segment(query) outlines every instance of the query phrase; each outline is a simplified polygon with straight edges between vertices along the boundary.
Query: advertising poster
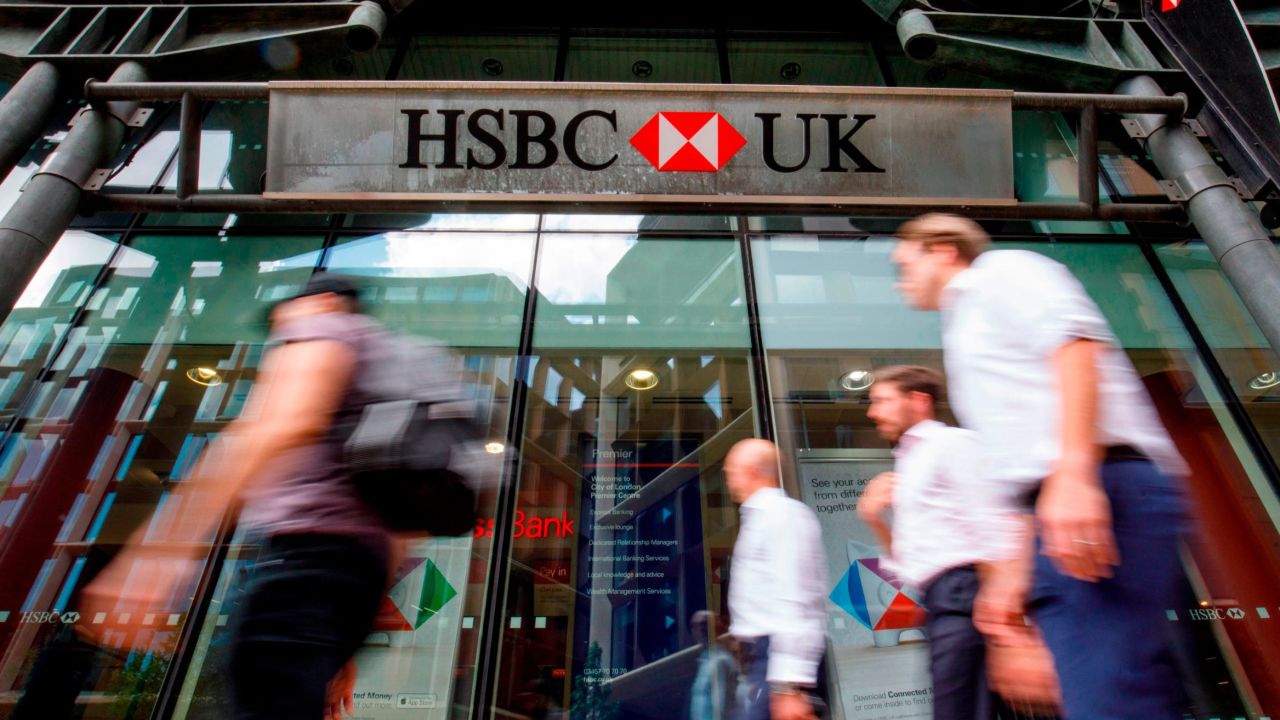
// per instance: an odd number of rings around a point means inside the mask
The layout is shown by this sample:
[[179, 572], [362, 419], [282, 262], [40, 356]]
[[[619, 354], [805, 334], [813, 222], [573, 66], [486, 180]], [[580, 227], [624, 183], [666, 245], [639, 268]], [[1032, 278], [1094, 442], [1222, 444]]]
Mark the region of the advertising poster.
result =
[[362, 720], [424, 720], [448, 717], [462, 616], [463, 598], [459, 595], [466, 590], [472, 539], [468, 536], [459, 538], [434, 538], [411, 542], [385, 599], [373, 631], [356, 657], [358, 671], [355, 692], [355, 718]]
[[802, 500], [815, 511], [822, 527], [831, 589], [828, 599], [828, 629], [833, 651], [829, 657], [830, 671], [846, 718], [861, 720], [893, 720], [932, 717], [931, 683], [928, 672], [928, 655], [923, 630], [924, 613], [919, 592], [903, 584], [880, 566], [880, 549], [871, 530], [857, 518], [856, 506], [868, 482], [880, 473], [893, 469], [893, 459], [888, 450], [801, 450], [796, 458]]

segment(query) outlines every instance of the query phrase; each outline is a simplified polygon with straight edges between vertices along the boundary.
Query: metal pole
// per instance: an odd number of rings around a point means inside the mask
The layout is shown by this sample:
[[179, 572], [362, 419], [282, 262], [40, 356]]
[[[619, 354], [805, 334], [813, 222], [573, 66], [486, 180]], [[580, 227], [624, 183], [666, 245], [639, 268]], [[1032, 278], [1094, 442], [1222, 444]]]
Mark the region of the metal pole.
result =
[[59, 72], [50, 62], [39, 62], [28, 69], [23, 76], [0, 101], [0, 180], [4, 179], [39, 136], [55, 105], [59, 81]]
[[[1187, 214], [1275, 351], [1280, 354], [1280, 255], [1254, 209], [1240, 198], [1231, 182], [1187, 126], [1161, 115], [1127, 114], [1128, 118], [1136, 121], [1145, 133], [1147, 150], [1162, 175], [1173, 182], [1183, 196]], [[1117, 88], [1118, 94], [1156, 96], [1164, 91], [1148, 76], [1139, 76], [1126, 81]]]
[[1178, 204], [1115, 203], [1092, 208], [1085, 202], [1026, 202], [1004, 205], [841, 203], [822, 198], [783, 205], [729, 201], [638, 199], [613, 199], [609, 196], [578, 196], [550, 198], [516, 198], [495, 194], [491, 198], [483, 195], [441, 197], [425, 196], [421, 199], [388, 199], [353, 196], [317, 199], [266, 197], [261, 195], [197, 193], [182, 201], [173, 194], [101, 193], [88, 200], [91, 210], [141, 213], [164, 212], [293, 213], [382, 212], [407, 213], [442, 212], [492, 212], [496, 206], [511, 212], [544, 212], [554, 203], [557, 212], [597, 213], [606, 210], [618, 212], [669, 212], [676, 213], [703, 212], [746, 214], [768, 212], [775, 215], [850, 215], [903, 218], [927, 212], [962, 212], [971, 217], [987, 219], [1102, 220], [1137, 222], [1184, 222], [1186, 217]]
[[178, 199], [185, 200], [195, 194], [198, 188], [198, 179], [201, 136], [200, 132], [202, 108], [201, 103], [190, 92], [182, 95], [180, 115], [180, 140], [179, 144], [177, 194]]
[[1098, 157], [1097, 114], [1094, 106], [1087, 104], [1080, 112], [1077, 142], [1078, 200], [1089, 207], [1091, 213], [1097, 213], [1100, 205], [1098, 170], [1099, 161]]
[[[0, 267], [5, 269], [0, 276], [0, 316], [7, 316], [14, 304], [76, 213], [86, 184], [97, 170], [107, 165], [124, 141], [127, 122], [137, 107], [136, 102], [113, 102], [90, 107], [79, 116], [59, 147], [28, 182], [18, 199], [0, 223]], [[112, 76], [113, 81], [145, 81], [146, 72], [138, 63], [129, 62], [120, 66]]]

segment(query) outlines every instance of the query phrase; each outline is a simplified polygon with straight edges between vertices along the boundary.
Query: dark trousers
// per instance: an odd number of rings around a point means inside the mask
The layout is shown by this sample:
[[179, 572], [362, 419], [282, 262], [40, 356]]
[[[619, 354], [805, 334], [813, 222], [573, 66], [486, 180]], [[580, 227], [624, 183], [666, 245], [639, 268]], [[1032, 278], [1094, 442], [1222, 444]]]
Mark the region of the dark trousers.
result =
[[1176, 719], [1184, 716], [1180, 711], [1182, 694], [1169, 641], [1167, 609], [1176, 607], [1180, 575], [1179, 544], [1188, 513], [1179, 483], [1161, 473], [1147, 460], [1106, 461], [1102, 466], [1101, 480], [1111, 504], [1114, 533], [1121, 561], [1113, 577], [1094, 583], [1079, 581], [1059, 573], [1048, 558], [1037, 552], [1035, 576], [1028, 607], [1053, 655], [1060, 682], [1067, 717], [1075, 720]]
[[973, 624], [973, 605], [979, 586], [979, 578], [973, 565], [947, 570], [930, 583], [925, 591], [924, 602], [927, 611], [926, 632], [929, 642], [931, 679], [933, 684], [934, 718], [948, 720], [993, 720], [995, 711], [994, 697], [988, 688], [985, 659], [985, 639]]
[[[769, 648], [769, 637], [750, 639], [738, 638], [740, 675], [738, 682], [738, 696], [734, 711], [730, 716], [735, 720], [771, 720], [770, 689], [767, 679]], [[819, 664], [816, 687], [808, 695], [816, 717], [825, 719], [829, 714], [825, 695], [826, 685], [825, 656]]]
[[283, 535], [270, 538], [256, 567], [240, 611], [231, 660], [232, 691], [237, 720], [319, 720], [323, 717], [327, 683], [361, 645], [371, 628], [386, 588], [386, 560], [355, 539], [338, 536], [308, 535]]

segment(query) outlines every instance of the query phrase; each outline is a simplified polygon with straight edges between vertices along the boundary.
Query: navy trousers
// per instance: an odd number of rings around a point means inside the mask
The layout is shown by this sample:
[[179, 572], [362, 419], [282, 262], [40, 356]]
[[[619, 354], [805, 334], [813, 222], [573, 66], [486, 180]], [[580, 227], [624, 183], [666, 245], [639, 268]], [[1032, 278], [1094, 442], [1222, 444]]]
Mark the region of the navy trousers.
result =
[[[739, 638], [739, 667], [738, 696], [732, 716], [733, 720], [771, 720], [770, 690], [767, 680], [767, 673], [769, 650], [769, 637], [751, 639]], [[816, 688], [809, 693], [809, 700], [817, 717], [822, 720], [830, 715], [825, 697], [826, 677], [825, 655], [819, 665]]]
[[995, 720], [994, 697], [988, 688], [985, 659], [985, 639], [973, 624], [973, 605], [979, 586], [979, 578], [973, 565], [949, 569], [931, 582], [925, 591], [924, 602], [927, 611], [926, 630], [929, 642], [931, 679], [933, 684], [934, 718], [950, 720]]
[[1060, 681], [1066, 717], [1072, 720], [1177, 720], [1182, 718], [1182, 693], [1169, 641], [1167, 609], [1175, 608], [1180, 577], [1179, 542], [1187, 522], [1187, 505], [1179, 482], [1161, 473], [1146, 459], [1104, 462], [1100, 476], [1111, 505], [1113, 528], [1121, 562], [1113, 577], [1094, 583], [1079, 581], [1059, 573], [1048, 558], [1037, 552], [1035, 578], [1027, 606], [1053, 655]]

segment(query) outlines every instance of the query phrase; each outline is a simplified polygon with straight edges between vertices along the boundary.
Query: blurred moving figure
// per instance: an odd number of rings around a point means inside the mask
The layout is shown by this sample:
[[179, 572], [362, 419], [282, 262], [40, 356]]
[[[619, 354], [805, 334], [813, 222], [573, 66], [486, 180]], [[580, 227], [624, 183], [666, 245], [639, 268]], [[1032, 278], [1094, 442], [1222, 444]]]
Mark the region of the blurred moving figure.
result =
[[[1173, 607], [1180, 570], [1178, 548], [1187, 510], [1177, 476], [1186, 471], [1135, 371], [1094, 303], [1067, 268], [1035, 252], [1012, 250], [986, 251], [990, 238], [975, 222], [955, 215], [929, 213], [901, 226], [892, 258], [900, 273], [899, 290], [915, 308], [943, 312], [943, 344], [952, 408], [963, 426], [978, 433], [987, 481], [999, 484], [1009, 499], [1034, 508], [1040, 553], [1027, 559], [1028, 570], [995, 574], [984, 582], [975, 606], [975, 622], [999, 648], [1029, 613], [1039, 627], [1053, 655], [1067, 717], [1094, 720], [1117, 718], [1180, 718], [1180, 688], [1167, 640], [1165, 608]], [[990, 660], [993, 687], [1003, 694], [1017, 690], [1017, 679], [998, 655]]]
[[738, 669], [736, 662], [730, 652], [717, 643], [716, 615], [704, 610], [694, 613], [690, 621], [691, 631], [695, 639], [702, 647], [697, 660], [697, 669], [691, 689], [690, 710], [690, 720], [728, 720], [734, 707]]
[[[873, 478], [858, 503], [859, 516], [870, 526], [882, 543], [886, 568], [924, 593], [935, 718], [951, 720], [994, 720], [997, 704], [986, 680], [985, 638], [973, 624], [973, 603], [978, 591], [980, 574], [989, 574], [994, 564], [1019, 560], [1030, 537], [1018, 510], [982, 472], [980, 448], [975, 433], [938, 422], [934, 411], [944, 385], [940, 372], [922, 366], [895, 366], [876, 370], [867, 414], [882, 437], [894, 445], [895, 470]], [[1029, 628], [1024, 641], [1030, 646], [1040, 642]], [[892, 525], [886, 520], [892, 510]]]
[[186, 563], [155, 562], [155, 538], [144, 545], [136, 535], [119, 557], [84, 591], [91, 610], [156, 607], [197, 570], [211, 532], [233, 502], [245, 500], [242, 522], [266, 539], [240, 612], [232, 653], [233, 701], [237, 720], [317, 720], [352, 711], [355, 674], [353, 655], [369, 632], [386, 587], [393, 552], [391, 536], [384, 523], [361, 502], [341, 457], [342, 436], [330, 428], [359, 414], [365, 402], [351, 383], [370, 337], [381, 327], [360, 313], [356, 286], [341, 277], [319, 272], [297, 295], [273, 309], [271, 340], [282, 344], [269, 352], [242, 416], [222, 433], [179, 492], [179, 499], [202, 521], [172, 528], [164, 542], [192, 547]]
[[733, 500], [740, 504], [741, 523], [732, 558], [729, 594], [730, 631], [740, 645], [741, 676], [738, 691], [740, 706], [735, 716], [744, 720], [797, 720], [816, 717], [826, 709], [819, 698], [819, 667], [825, 647], [825, 596], [827, 592], [826, 564], [819, 523], [811, 508], [787, 496], [779, 485], [777, 449], [771, 442], [752, 438], [737, 443], [727, 455], [724, 466], [727, 487]]

